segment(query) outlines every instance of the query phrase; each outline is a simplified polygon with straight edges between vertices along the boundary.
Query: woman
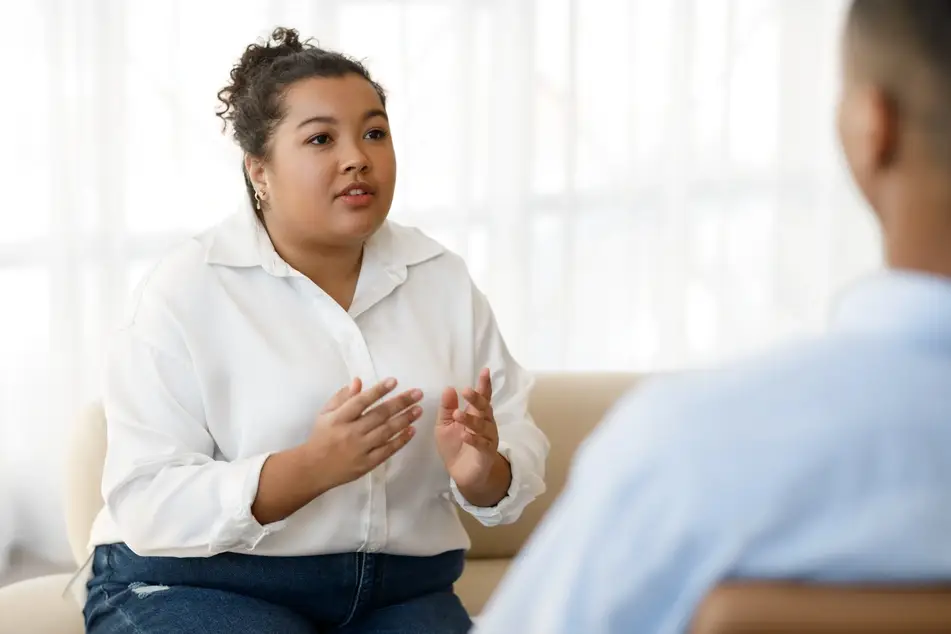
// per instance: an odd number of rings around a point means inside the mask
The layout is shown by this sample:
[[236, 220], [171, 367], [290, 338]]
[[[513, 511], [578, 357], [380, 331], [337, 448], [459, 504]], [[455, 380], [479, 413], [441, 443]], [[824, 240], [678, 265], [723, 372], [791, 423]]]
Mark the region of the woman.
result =
[[531, 380], [508, 354], [485, 297], [473, 286], [462, 260], [419, 232], [387, 221], [397, 172], [383, 92], [360, 63], [299, 41], [297, 31], [277, 28], [267, 44], [248, 46], [220, 95], [222, 117], [245, 153], [244, 172], [251, 207], [168, 255], [139, 287], [131, 314], [109, 352], [105, 398], [109, 441], [102, 488], [106, 507], [94, 523], [92, 571], [84, 613], [89, 633], [127, 632], [452, 633], [468, 631], [471, 622], [451, 588], [461, 572], [468, 539], [456, 514], [455, 503], [487, 525], [512, 522], [540, 492], [548, 443], [525, 411]]

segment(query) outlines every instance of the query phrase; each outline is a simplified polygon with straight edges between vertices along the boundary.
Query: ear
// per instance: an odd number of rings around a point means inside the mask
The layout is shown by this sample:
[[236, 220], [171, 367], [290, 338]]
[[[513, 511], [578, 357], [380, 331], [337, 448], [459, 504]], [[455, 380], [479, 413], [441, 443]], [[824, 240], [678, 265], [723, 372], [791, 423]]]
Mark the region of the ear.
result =
[[879, 88], [871, 88], [867, 92], [861, 106], [862, 110], [860, 115], [867, 145], [866, 151], [871, 168], [878, 171], [891, 167], [897, 158], [900, 144], [901, 124], [897, 106], [892, 98], [886, 92]]
[[249, 178], [257, 191], [268, 191], [267, 175], [264, 160], [258, 157], [255, 157], [249, 154], [245, 154], [244, 161], [244, 168]]
[[868, 185], [874, 175], [891, 166], [897, 155], [899, 135], [897, 109], [892, 100], [879, 88], [871, 86], [850, 86], [844, 91], [839, 108], [838, 123], [840, 139], [853, 174], [862, 186]]

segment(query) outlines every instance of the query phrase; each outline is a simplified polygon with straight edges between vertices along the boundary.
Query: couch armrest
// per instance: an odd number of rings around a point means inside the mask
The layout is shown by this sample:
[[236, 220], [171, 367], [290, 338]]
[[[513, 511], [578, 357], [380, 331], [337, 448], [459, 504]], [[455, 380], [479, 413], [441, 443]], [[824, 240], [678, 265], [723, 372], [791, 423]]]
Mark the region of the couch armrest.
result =
[[62, 596], [71, 577], [70, 573], [33, 578], [0, 588], [0, 621], [2, 633], [59, 634], [83, 634], [85, 629], [81, 610], [71, 595]]

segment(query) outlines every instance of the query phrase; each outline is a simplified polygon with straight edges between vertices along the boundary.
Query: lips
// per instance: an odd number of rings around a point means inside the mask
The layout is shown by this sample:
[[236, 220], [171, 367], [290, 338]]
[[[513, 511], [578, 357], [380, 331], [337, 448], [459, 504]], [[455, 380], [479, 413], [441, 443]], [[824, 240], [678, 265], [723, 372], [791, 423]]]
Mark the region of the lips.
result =
[[374, 201], [375, 189], [367, 183], [357, 181], [351, 183], [342, 189], [337, 194], [337, 199], [347, 206], [352, 209], [361, 209], [370, 207]]
[[367, 183], [356, 181], [349, 184], [337, 192], [336, 197], [347, 197], [370, 196], [375, 195], [375, 189]]

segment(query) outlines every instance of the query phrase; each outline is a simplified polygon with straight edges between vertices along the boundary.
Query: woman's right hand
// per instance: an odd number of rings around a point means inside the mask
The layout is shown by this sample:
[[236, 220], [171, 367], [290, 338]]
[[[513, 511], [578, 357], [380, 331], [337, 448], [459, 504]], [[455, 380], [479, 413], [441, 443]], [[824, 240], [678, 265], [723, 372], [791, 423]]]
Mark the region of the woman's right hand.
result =
[[422, 410], [417, 404], [422, 398], [422, 392], [416, 388], [377, 403], [396, 387], [397, 381], [391, 378], [363, 391], [360, 380], [356, 379], [336, 393], [327, 403], [318, 416], [311, 434], [304, 447], [322, 490], [329, 490], [357, 479], [376, 468], [408, 443], [415, 433], [412, 424], [420, 417]]

